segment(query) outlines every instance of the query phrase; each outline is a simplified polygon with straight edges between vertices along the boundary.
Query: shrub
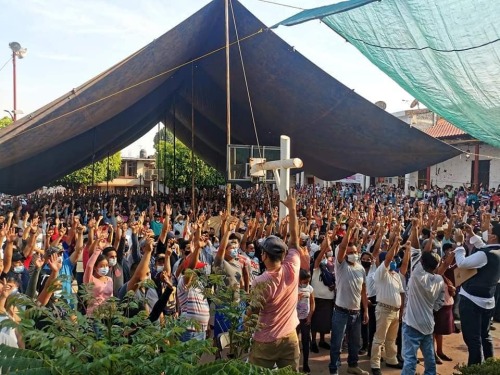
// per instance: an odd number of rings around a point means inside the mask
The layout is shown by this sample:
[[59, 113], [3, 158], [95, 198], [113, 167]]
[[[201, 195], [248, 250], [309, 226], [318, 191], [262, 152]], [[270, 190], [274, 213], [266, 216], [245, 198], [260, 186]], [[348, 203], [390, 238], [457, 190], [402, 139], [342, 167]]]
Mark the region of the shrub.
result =
[[496, 358], [489, 358], [483, 363], [470, 366], [456, 366], [456, 370], [459, 372], [454, 372], [454, 375], [500, 375], [500, 359]]

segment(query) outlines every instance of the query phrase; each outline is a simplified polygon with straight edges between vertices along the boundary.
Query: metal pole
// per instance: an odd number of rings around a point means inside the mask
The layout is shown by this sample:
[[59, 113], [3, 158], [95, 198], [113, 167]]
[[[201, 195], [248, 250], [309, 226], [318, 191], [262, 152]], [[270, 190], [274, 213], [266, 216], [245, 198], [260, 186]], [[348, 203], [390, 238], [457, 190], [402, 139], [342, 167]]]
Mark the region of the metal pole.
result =
[[[229, 157], [227, 147], [227, 145], [231, 144], [231, 106], [230, 99], [231, 101], [230, 90], [230, 62], [229, 39], [229, 0], [225, 0], [225, 26], [226, 48], [226, 106], [227, 116], [226, 123], [227, 127], [226, 154], [226, 174], [229, 181]], [[226, 185], [226, 212], [229, 213], [231, 212], [231, 184], [228, 182]]]
[[[158, 130], [157, 135], [158, 133], [157, 142], [157, 152], [159, 156], [160, 145], [161, 131], [160, 126], [160, 122], [158, 122], [157, 127]], [[158, 164], [156, 167], [158, 173], [157, 174], [157, 193], [158, 195], [160, 191], [159, 187], [160, 185], [159, 170], [160, 170], [159, 166], [159, 162], [158, 163]], [[158, 157], [158, 161], [160, 160], [159, 159]]]
[[164, 172], [163, 181], [163, 191], [165, 195], [166, 193], [166, 173], [167, 175], [166, 168], [166, 151], [167, 131], [167, 116], [165, 115], [164, 127], [164, 131], [163, 150], [163, 168]]
[[174, 112], [173, 132], [173, 180], [173, 184], [174, 192], [177, 186], [176, 167], [176, 114], [175, 97], [174, 99], [174, 107], [173, 114]]
[[478, 193], [479, 191], [479, 147], [479, 143], [476, 143], [475, 147], [475, 151], [474, 170], [474, 189], [475, 193]]
[[107, 193], [109, 196], [109, 188], [110, 172], [110, 166], [109, 153], [108, 151], [107, 162]]
[[[289, 190], [290, 186], [290, 169], [281, 167], [279, 171], [280, 181], [276, 181], [278, 185], [278, 189], [281, 201], [286, 199], [286, 194]], [[280, 160], [285, 160], [290, 159], [290, 138], [285, 135], [281, 135], [280, 140]], [[285, 218], [288, 213], [288, 209], [283, 204], [279, 204], [279, 217], [280, 221]]]
[[192, 70], [192, 76], [191, 99], [191, 164], [192, 168], [191, 183], [191, 207], [194, 213], [196, 213], [195, 208], [195, 166], [194, 149], [195, 145], [194, 130], [194, 68], [193, 63], [191, 64]]
[[16, 77], [16, 54], [13, 50], [12, 54], [13, 66], [13, 120], [16, 121], [17, 119], [17, 96]]

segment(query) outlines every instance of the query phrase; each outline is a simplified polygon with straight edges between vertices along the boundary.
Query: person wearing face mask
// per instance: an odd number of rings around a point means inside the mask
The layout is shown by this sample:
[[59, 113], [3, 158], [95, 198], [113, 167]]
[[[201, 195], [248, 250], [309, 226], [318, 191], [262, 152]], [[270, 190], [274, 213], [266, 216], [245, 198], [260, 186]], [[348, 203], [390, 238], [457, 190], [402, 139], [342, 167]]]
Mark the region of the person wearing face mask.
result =
[[358, 365], [360, 345], [361, 329], [361, 323], [368, 323], [368, 303], [366, 289], [366, 274], [364, 269], [359, 263], [359, 257], [357, 248], [351, 240], [356, 224], [357, 217], [353, 216], [349, 219], [347, 231], [338, 247], [335, 262], [335, 273], [337, 281], [337, 294], [332, 319], [331, 345], [329, 369], [331, 374], [338, 374], [338, 369], [340, 365], [340, 354], [345, 333], [347, 334], [348, 342], [348, 365], [347, 374], [369, 375], [367, 371], [360, 369]]
[[[380, 253], [381, 263], [376, 270], [374, 276], [374, 285], [377, 298], [377, 303], [375, 309], [376, 329], [374, 334], [371, 352], [371, 370], [373, 375], [381, 375], [380, 365], [381, 353], [381, 347], [385, 344], [385, 354], [386, 366], [388, 367], [401, 369], [402, 367], [397, 358], [397, 352], [396, 341], [398, 333], [400, 316], [403, 309], [403, 302], [404, 291], [402, 281], [397, 268], [397, 264], [394, 258], [401, 239], [396, 238], [392, 246], [386, 254], [384, 258]], [[406, 246], [410, 246], [409, 241]]]
[[435, 274], [438, 266], [438, 261], [433, 253], [428, 251], [422, 252], [419, 247], [418, 234], [418, 219], [412, 219], [412, 231], [410, 236], [412, 260], [412, 272], [408, 283], [406, 303], [403, 319], [403, 356], [404, 362], [401, 375], [414, 375], [416, 371], [418, 349], [420, 348], [424, 358], [425, 375], [436, 374], [436, 367], [433, 338], [434, 324], [434, 311], [438, 311], [444, 305], [444, 281], [441, 275]]
[[92, 291], [93, 300], [88, 303], [87, 310], [87, 315], [92, 316], [94, 310], [108, 299], [113, 296], [113, 280], [111, 277], [107, 276], [109, 272], [109, 264], [107, 258], [102, 253], [103, 249], [107, 244], [105, 240], [100, 239], [93, 242], [91, 247], [94, 247], [92, 254], [86, 266], [84, 274], [84, 284], [93, 283], [94, 285]]
[[59, 272], [59, 276], [62, 281], [62, 289], [67, 302], [71, 304], [70, 297], [72, 294], [72, 283], [73, 271], [83, 250], [83, 236], [84, 226], [80, 225], [78, 219], [75, 219], [73, 224], [75, 229], [75, 248], [69, 257], [64, 251], [63, 246], [50, 246], [45, 253], [45, 258], [46, 264], [42, 269], [42, 275], [38, 284], [37, 290], [41, 291], [47, 278], [50, 274], [50, 269], [48, 265], [48, 260], [52, 254], [57, 254], [59, 262], [61, 263], [61, 268]]
[[[106, 258], [108, 262], [109, 270], [108, 275], [113, 281], [113, 296], [118, 297], [118, 292], [121, 287], [125, 282], [124, 277], [124, 271], [121, 262], [123, 259], [123, 251], [125, 239], [123, 237], [120, 241], [118, 252], [113, 246], [109, 246], [104, 249], [102, 253]], [[118, 254], [121, 254], [120, 258]]]
[[[243, 289], [248, 291], [248, 286], [245, 285], [245, 273], [248, 281], [248, 270], [238, 259], [238, 253], [239, 243], [236, 239], [230, 240], [231, 235], [237, 225], [234, 222], [229, 224], [229, 228], [225, 228], [224, 234], [217, 253], [214, 260], [214, 269], [216, 273], [221, 274], [225, 276], [224, 280], [225, 284], [229, 287], [235, 288], [235, 299], [239, 301], [239, 293], [238, 289]], [[214, 326], [214, 337], [218, 337], [220, 333], [228, 332], [230, 327], [230, 322], [223, 314], [217, 311], [217, 305], [216, 308]]]
[[[327, 266], [327, 260], [326, 256], [331, 250], [331, 241], [333, 236], [333, 232], [329, 231], [321, 245], [321, 250], [314, 252], [311, 281], [311, 286], [314, 288], [315, 306], [311, 321], [311, 330], [312, 334], [311, 347], [311, 351], [315, 353], [319, 353], [319, 348], [329, 350], [330, 346], [325, 339], [325, 335], [331, 331], [331, 318], [333, 311], [333, 306], [335, 295], [335, 284], [328, 281], [334, 279], [334, 275], [329, 270]], [[323, 277], [326, 271], [332, 274], [332, 278]], [[320, 334], [319, 343], [316, 343], [317, 332]]]
[[[8, 279], [1, 279], [0, 284], [0, 322], [7, 320], [11, 320], [18, 321], [19, 319], [15, 311], [14, 305], [8, 308], [7, 300], [11, 295], [15, 295], [18, 291], [19, 286], [16, 280], [7, 278]], [[0, 328], [0, 344], [16, 348], [25, 348], [20, 334], [15, 328]]]
[[[467, 346], [469, 354], [468, 365], [481, 363], [483, 359], [494, 357], [494, 349], [490, 332], [490, 322], [495, 310], [495, 293], [497, 285], [500, 280], [500, 222], [493, 222], [488, 229], [488, 240], [486, 246], [478, 249], [475, 253], [466, 257], [466, 252], [463, 246], [464, 236], [460, 230], [456, 230], [454, 237], [457, 247], [454, 251], [457, 268], [476, 269], [477, 273], [462, 284], [459, 292], [460, 298], [459, 306], [463, 339]], [[485, 220], [490, 221], [489, 214], [486, 214]]]
[[371, 253], [366, 251], [361, 254], [360, 261], [361, 264], [364, 269], [367, 276], [367, 289], [369, 320], [368, 324], [362, 324], [361, 328], [362, 338], [362, 346], [359, 352], [359, 355], [363, 355], [370, 353], [376, 324], [375, 323], [375, 317], [376, 295], [374, 277], [375, 272], [377, 268], [375, 262]]
[[250, 284], [261, 272], [260, 271], [261, 267], [259, 259], [255, 255], [255, 245], [252, 243], [248, 243], [245, 247], [245, 251], [239, 255], [246, 258], [245, 264], [247, 265], [250, 280]]
[[143, 255], [139, 263], [135, 263], [131, 268], [132, 278], [122, 286], [118, 292], [118, 298], [123, 299], [127, 296], [127, 292], [134, 291], [134, 300], [140, 304], [142, 309], [143, 309], [149, 314], [151, 313], [156, 303], [158, 302], [159, 298], [156, 288], [150, 288], [143, 285], [143, 282], [151, 279], [150, 265], [152, 253], [154, 245], [154, 237], [146, 237], [143, 241], [142, 250], [143, 248]]
[[[12, 262], [10, 268], [10, 273], [6, 266], [4, 272], [8, 274], [11, 278], [16, 279], [19, 285], [19, 293], [25, 293], [27, 289], [30, 277], [28, 271], [25, 267], [23, 263], [24, 257], [21, 253], [16, 251], [11, 255]], [[8, 259], [8, 252], [7, 248], [9, 247], [9, 242], [7, 242], [6, 250], [6, 254], [5, 258]]]

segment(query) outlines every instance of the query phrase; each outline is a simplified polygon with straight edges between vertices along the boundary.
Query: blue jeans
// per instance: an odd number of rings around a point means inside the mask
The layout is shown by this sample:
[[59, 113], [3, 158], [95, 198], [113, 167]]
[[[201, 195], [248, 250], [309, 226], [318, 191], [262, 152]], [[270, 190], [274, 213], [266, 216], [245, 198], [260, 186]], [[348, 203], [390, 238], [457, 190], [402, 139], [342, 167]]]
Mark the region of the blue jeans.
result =
[[462, 333], [464, 341], [467, 346], [469, 354], [468, 359], [468, 365], [479, 364], [485, 359], [493, 357], [494, 352], [492, 340], [491, 336], [489, 332], [490, 328], [490, 322], [494, 312], [494, 309], [484, 309], [480, 307], [466, 297], [461, 296], [459, 307], [460, 312]]
[[186, 342], [192, 339], [198, 340], [201, 341], [206, 339], [206, 331], [193, 331], [187, 330], [181, 335], [180, 340], [182, 342]]
[[361, 346], [361, 317], [360, 313], [351, 314], [346, 312], [340, 311], [334, 308], [332, 319], [331, 346], [330, 351], [330, 360], [329, 367], [330, 373], [336, 373], [340, 365], [340, 356], [344, 335], [347, 331], [348, 349], [348, 358], [347, 362], [350, 367], [355, 367], [358, 365], [359, 353]]
[[433, 338], [433, 334], [425, 335], [403, 322], [403, 348], [402, 348], [404, 363], [401, 375], [415, 375], [417, 363], [417, 350], [420, 348], [424, 357], [424, 362], [425, 368], [424, 375], [436, 375], [436, 368]]

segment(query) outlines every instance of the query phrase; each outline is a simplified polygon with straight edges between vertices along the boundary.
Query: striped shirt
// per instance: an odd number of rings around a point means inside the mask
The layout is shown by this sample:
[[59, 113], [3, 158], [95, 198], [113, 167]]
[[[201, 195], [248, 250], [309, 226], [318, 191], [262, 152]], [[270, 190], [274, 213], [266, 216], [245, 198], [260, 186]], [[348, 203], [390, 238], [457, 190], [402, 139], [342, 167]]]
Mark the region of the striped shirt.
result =
[[210, 314], [208, 302], [201, 289], [197, 287], [191, 287], [186, 285], [183, 276], [180, 276], [178, 280], [177, 293], [179, 304], [180, 314], [181, 320], [191, 320], [200, 325], [200, 329], [194, 326], [188, 328], [191, 330], [204, 332], [203, 331], [207, 330]]

